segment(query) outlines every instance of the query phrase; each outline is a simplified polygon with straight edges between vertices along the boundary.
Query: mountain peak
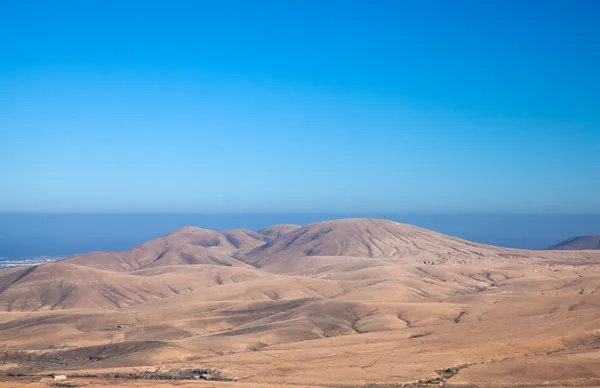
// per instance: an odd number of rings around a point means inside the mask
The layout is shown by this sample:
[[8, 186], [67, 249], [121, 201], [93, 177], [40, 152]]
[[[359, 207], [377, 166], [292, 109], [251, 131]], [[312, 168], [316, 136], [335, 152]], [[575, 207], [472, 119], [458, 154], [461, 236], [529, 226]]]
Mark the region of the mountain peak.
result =
[[309, 256], [340, 256], [353, 257], [406, 259], [410, 261], [433, 263], [449, 260], [453, 261], [470, 260], [477, 256], [470, 253], [473, 247], [480, 248], [479, 257], [493, 254], [493, 251], [481, 245], [472, 243], [414, 226], [381, 219], [351, 218], [314, 223], [298, 228], [273, 240], [267, 244], [258, 247], [244, 256], [244, 261], [259, 266], [282, 259], [293, 257], [297, 258]]

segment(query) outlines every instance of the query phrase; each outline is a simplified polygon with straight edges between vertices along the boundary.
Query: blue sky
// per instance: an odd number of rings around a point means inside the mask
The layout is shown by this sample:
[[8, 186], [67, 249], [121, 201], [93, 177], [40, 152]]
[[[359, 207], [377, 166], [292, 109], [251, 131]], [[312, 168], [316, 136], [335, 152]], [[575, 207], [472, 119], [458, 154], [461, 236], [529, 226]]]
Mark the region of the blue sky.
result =
[[0, 211], [85, 212], [429, 212], [600, 213], [600, 23], [600, 3], [592, 1], [432, 1], [22, 1], [0, 0]]

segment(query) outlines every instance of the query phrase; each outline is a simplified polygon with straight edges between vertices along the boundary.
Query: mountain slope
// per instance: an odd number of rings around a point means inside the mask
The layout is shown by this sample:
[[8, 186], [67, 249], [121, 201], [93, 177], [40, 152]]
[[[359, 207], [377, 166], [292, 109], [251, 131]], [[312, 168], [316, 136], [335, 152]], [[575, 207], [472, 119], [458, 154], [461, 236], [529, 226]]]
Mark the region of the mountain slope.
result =
[[341, 256], [386, 259], [394, 261], [401, 259], [425, 263], [462, 262], [470, 262], [479, 258], [494, 257], [504, 249], [470, 242], [414, 226], [378, 219], [344, 219], [317, 223], [298, 228], [264, 245], [258, 247], [243, 256], [242, 260], [253, 265], [260, 267], [282, 260], [289, 260], [309, 256]]
[[237, 253], [248, 251], [265, 243], [263, 235], [246, 230], [237, 230], [220, 232], [194, 227], [184, 227], [159, 238], [150, 241], [124, 252], [95, 252], [74, 256], [65, 260], [70, 263], [115, 271], [130, 271], [145, 268], [167, 265], [210, 264], [229, 266], [248, 266], [234, 258]]
[[209, 265], [179, 266], [169, 266], [146, 269], [128, 273], [109, 271], [62, 262], [56, 262], [30, 267], [21, 268], [16, 271], [0, 272], [0, 310], [13, 311], [59, 310], [66, 309], [114, 309], [148, 302], [154, 300], [215, 286], [252, 280], [262, 277], [263, 273], [252, 269]]
[[292, 224], [277, 224], [260, 230], [257, 232], [265, 236], [270, 240], [273, 240], [296, 229], [300, 228], [300, 226]]
[[27, 311], [80, 308], [111, 309], [133, 304], [141, 303], [150, 300], [176, 294], [179, 290], [170, 288], [166, 285], [140, 278], [133, 277], [129, 275], [59, 262], [30, 267], [22, 269], [16, 278], [6, 279], [0, 278], [0, 299], [5, 311]]
[[547, 249], [554, 250], [600, 250], [600, 235], [591, 235], [589, 236], [579, 236], [570, 238], [552, 246]]
[[268, 241], [268, 237], [259, 232], [255, 232], [247, 229], [235, 229], [222, 232], [222, 233], [230, 244], [235, 247], [238, 251], [248, 251], [252, 249], [262, 245]]

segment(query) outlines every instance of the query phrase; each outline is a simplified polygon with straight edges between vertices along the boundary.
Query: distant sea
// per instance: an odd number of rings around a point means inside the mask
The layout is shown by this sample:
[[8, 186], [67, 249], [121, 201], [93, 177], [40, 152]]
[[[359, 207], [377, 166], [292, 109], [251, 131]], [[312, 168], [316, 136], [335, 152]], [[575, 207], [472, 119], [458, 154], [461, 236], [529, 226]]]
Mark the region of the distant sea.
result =
[[214, 230], [241, 228], [256, 230], [278, 223], [290, 223], [302, 225], [325, 220], [352, 217], [376, 217], [412, 224], [472, 241], [507, 247], [534, 249], [541, 249], [573, 236], [593, 234], [600, 234], [600, 215], [570, 215], [432, 214], [237, 214], [210, 215], [190, 214], [46, 214], [0, 213], [0, 266], [40, 262], [92, 251], [116, 251], [125, 250], [149, 240], [163, 235], [183, 226], [191, 225]]

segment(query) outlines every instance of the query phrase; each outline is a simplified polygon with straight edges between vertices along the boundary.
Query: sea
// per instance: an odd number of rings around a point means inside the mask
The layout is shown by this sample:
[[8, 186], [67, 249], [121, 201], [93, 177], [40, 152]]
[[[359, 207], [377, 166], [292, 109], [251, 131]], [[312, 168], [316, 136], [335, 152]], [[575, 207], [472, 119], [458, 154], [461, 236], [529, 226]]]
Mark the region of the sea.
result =
[[600, 215], [504, 214], [400, 214], [393, 213], [345, 214], [312, 213], [242, 214], [122, 214], [0, 213], [0, 267], [8, 267], [37, 264], [91, 251], [122, 251], [185, 226], [191, 225], [214, 230], [223, 230], [241, 228], [256, 230], [272, 225], [282, 223], [303, 225], [331, 219], [362, 217], [382, 218], [415, 225], [476, 242], [513, 248], [542, 249], [574, 236], [600, 234]]

